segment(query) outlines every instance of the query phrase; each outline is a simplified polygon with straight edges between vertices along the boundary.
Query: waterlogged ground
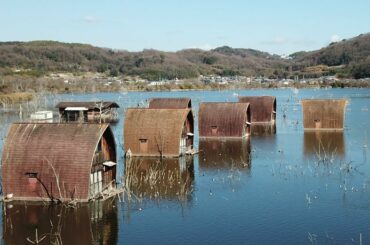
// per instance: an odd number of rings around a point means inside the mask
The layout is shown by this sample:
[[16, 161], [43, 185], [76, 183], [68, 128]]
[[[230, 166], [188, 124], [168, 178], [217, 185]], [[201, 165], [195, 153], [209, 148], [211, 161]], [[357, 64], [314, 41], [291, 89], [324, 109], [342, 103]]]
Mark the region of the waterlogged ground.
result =
[[[259, 244], [370, 244], [370, 163], [369, 159], [370, 115], [370, 89], [279, 90], [266, 90], [171, 92], [65, 95], [50, 97], [42, 106], [52, 105], [61, 100], [91, 100], [95, 99], [114, 100], [120, 104], [121, 121], [114, 126], [117, 144], [120, 150], [119, 179], [127, 191], [124, 196], [107, 202], [78, 207], [77, 209], [42, 204], [7, 203], [3, 209], [2, 232], [4, 244], [25, 244], [43, 239], [40, 244], [70, 244]], [[276, 134], [259, 134], [243, 141], [196, 141], [196, 147], [202, 151], [193, 158], [171, 159], [160, 163], [155, 159], [133, 159], [125, 164], [122, 158], [122, 134], [124, 109], [128, 107], [145, 106], [150, 97], [191, 97], [196, 117], [199, 101], [237, 101], [237, 95], [274, 95], [278, 99]], [[349, 100], [346, 112], [345, 129], [343, 133], [303, 133], [302, 113], [299, 100], [304, 98], [345, 98]], [[3, 112], [0, 119], [3, 126], [0, 135], [6, 131], [8, 123], [19, 119], [19, 112]], [[282, 117], [284, 110], [287, 118]]]

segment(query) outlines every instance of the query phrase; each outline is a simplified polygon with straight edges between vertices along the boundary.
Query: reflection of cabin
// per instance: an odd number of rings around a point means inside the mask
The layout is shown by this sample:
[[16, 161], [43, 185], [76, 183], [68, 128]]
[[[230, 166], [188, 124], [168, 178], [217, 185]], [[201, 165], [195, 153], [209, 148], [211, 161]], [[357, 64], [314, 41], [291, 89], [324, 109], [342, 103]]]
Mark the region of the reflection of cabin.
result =
[[303, 122], [305, 130], [343, 130], [344, 126], [345, 109], [347, 101], [343, 99], [328, 99], [324, 100], [302, 100], [303, 112]]
[[194, 172], [193, 157], [165, 158], [163, 159], [143, 157], [133, 157], [129, 159], [126, 159], [125, 170], [125, 182], [130, 191], [141, 198], [156, 199], [181, 200], [188, 200], [192, 193], [192, 184], [194, 180]]
[[343, 132], [321, 131], [309, 131], [304, 133], [304, 152], [305, 156], [311, 156], [319, 158], [323, 158], [325, 157], [329, 159], [333, 157], [338, 157], [336, 156], [343, 157], [345, 154], [345, 141]]
[[251, 131], [253, 136], [263, 136], [272, 135], [276, 134], [276, 123], [252, 123], [251, 127]]
[[251, 115], [249, 103], [213, 102], [207, 103], [201, 103], [199, 109], [199, 137], [234, 137], [238, 138], [248, 136], [250, 133], [250, 125]]
[[[117, 244], [117, 228], [118, 224], [117, 213], [114, 203], [97, 201], [90, 205], [80, 205], [75, 209], [62, 205], [43, 205], [39, 203], [27, 203], [14, 202], [10, 205], [4, 206], [5, 211], [3, 214], [3, 240], [5, 244], [32, 244]], [[36, 228], [37, 230], [39, 243], [35, 243], [36, 237]]]
[[252, 117], [251, 119], [252, 124], [259, 123], [275, 123], [276, 117], [276, 97], [272, 96], [241, 96], [243, 97], [239, 97], [239, 102], [249, 103], [250, 104]]
[[192, 106], [191, 103], [191, 99], [189, 98], [152, 98], [149, 103], [149, 108], [156, 109], [184, 109], [189, 108], [190, 110]]
[[199, 163], [200, 169], [205, 170], [217, 170], [223, 169], [230, 170], [231, 168], [244, 169], [250, 169], [251, 163], [251, 149], [250, 138], [246, 139], [225, 140], [213, 139], [199, 140]]
[[118, 122], [118, 117], [117, 108], [119, 108], [118, 104], [114, 102], [104, 101], [98, 101], [96, 102], [59, 102], [56, 106], [59, 110], [60, 121], [63, 122]]
[[10, 128], [4, 146], [2, 160], [3, 165], [2, 170], [3, 189], [4, 195], [13, 193], [14, 199], [27, 200], [55, 199], [85, 201], [97, 195], [104, 189], [115, 185], [116, 167], [116, 147], [113, 134], [108, 124], [68, 124], [46, 123], [14, 123]]
[[152, 156], [175, 157], [185, 154], [193, 149], [194, 131], [194, 120], [191, 110], [187, 109], [128, 109], [125, 116], [124, 135], [124, 143], [126, 152], [130, 152], [131, 156]]

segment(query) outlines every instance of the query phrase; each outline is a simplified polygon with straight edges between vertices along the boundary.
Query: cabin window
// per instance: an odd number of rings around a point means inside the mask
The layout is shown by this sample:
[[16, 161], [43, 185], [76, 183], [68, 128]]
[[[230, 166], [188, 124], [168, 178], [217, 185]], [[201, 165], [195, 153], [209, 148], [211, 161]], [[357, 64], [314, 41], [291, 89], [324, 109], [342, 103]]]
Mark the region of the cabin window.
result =
[[96, 195], [102, 191], [103, 187], [102, 171], [97, 171], [95, 172], [90, 174], [90, 195], [92, 196]]
[[148, 153], [148, 139], [139, 139], [139, 147], [140, 153]]
[[211, 126], [211, 135], [213, 136], [217, 136], [218, 134], [218, 127], [216, 126]]

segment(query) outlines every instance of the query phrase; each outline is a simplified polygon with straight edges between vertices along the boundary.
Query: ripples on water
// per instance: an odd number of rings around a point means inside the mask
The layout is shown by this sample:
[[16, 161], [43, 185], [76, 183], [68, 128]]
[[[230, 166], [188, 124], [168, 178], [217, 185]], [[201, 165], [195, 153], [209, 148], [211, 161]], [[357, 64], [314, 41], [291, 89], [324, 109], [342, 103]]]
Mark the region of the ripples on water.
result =
[[[370, 175], [368, 137], [370, 129], [370, 89], [280, 90], [204, 91], [188, 92], [133, 92], [125, 94], [106, 94], [60, 95], [51, 97], [42, 104], [50, 109], [60, 100], [116, 100], [120, 105], [120, 122], [113, 126], [119, 151], [119, 180], [126, 185], [129, 195], [102, 203], [98, 202], [72, 209], [61, 206], [51, 206], [42, 204], [6, 203], [3, 210], [2, 231], [5, 244], [26, 244], [28, 239], [35, 241], [37, 228], [39, 240], [44, 237], [45, 244], [61, 241], [65, 244], [190, 244], [261, 244], [350, 243], [359, 244], [361, 235], [363, 244], [370, 243], [370, 198], [369, 187]], [[201, 152], [193, 158], [167, 159], [161, 162], [156, 159], [135, 158], [125, 163], [123, 159], [122, 139], [123, 115], [126, 108], [146, 105], [151, 97], [191, 97], [196, 118], [195, 123], [197, 133], [197, 114], [199, 101], [237, 101], [237, 95], [273, 95], [277, 97], [277, 127], [256, 129], [254, 135], [248, 139], [240, 141], [198, 141], [196, 136], [196, 146]], [[350, 101], [346, 111], [345, 129], [343, 133], [303, 132], [301, 108], [299, 100], [305, 98], [346, 98]], [[2, 112], [0, 118], [0, 137], [5, 134], [8, 124], [19, 119], [18, 111]], [[287, 116], [284, 120], [283, 111]]]

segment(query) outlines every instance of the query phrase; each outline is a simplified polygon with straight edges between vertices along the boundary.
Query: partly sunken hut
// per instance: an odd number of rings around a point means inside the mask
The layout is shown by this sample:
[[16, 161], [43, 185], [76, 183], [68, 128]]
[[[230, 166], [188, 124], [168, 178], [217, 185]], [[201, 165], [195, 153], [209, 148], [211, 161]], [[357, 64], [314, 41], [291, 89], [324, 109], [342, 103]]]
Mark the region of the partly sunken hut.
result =
[[251, 115], [249, 103], [215, 102], [210, 102], [206, 103], [201, 103], [199, 109], [199, 137], [225, 137], [238, 138], [248, 136], [250, 133]]
[[241, 96], [243, 97], [239, 97], [239, 102], [248, 103], [250, 104], [252, 117], [251, 120], [252, 124], [265, 123], [275, 123], [276, 117], [276, 97], [272, 96]]
[[149, 104], [149, 108], [154, 109], [184, 109], [188, 108], [191, 109], [192, 107], [190, 98], [154, 98], [150, 100]]
[[193, 115], [190, 109], [128, 109], [125, 116], [124, 135], [124, 143], [126, 152], [131, 156], [177, 157], [185, 154], [193, 149], [194, 129], [194, 122]]
[[60, 122], [108, 122], [106, 123], [113, 122], [118, 122], [118, 116], [117, 109], [119, 106], [117, 103], [109, 101], [97, 101], [95, 102], [61, 102], [56, 105], [59, 111]]
[[108, 124], [68, 124], [46, 123], [16, 123], [11, 125], [4, 145], [2, 159], [2, 176], [4, 196], [13, 195], [13, 199], [35, 201], [48, 199], [61, 201], [68, 200], [87, 201], [98, 196], [104, 190], [115, 186], [116, 172], [116, 147], [113, 134]]
[[303, 122], [305, 130], [343, 130], [344, 126], [345, 109], [347, 102], [345, 99], [334, 99], [318, 100], [302, 100], [303, 114]]

